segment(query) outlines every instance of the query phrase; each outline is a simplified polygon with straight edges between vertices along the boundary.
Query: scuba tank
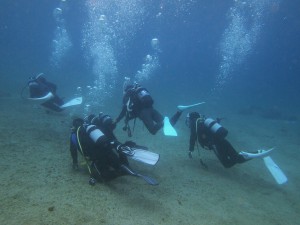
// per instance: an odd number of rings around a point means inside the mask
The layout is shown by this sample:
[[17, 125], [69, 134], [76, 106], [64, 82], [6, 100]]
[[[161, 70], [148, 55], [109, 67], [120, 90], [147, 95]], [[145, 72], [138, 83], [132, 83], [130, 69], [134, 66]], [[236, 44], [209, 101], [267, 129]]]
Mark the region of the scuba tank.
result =
[[147, 107], [148, 107], [152, 106], [154, 102], [150, 94], [146, 88], [142, 87], [137, 84], [136, 84], [135, 88], [135, 92], [136, 98], [142, 106]]
[[86, 133], [93, 142], [96, 143], [102, 138], [105, 136], [103, 132], [99, 129], [98, 129], [96, 125], [88, 124], [84, 124], [83, 126], [85, 130]]
[[228, 130], [224, 128], [224, 127], [219, 124], [219, 122], [211, 118], [206, 118], [204, 121], [204, 125], [209, 131], [213, 136], [214, 137], [220, 140], [225, 138], [227, 136], [228, 132]]

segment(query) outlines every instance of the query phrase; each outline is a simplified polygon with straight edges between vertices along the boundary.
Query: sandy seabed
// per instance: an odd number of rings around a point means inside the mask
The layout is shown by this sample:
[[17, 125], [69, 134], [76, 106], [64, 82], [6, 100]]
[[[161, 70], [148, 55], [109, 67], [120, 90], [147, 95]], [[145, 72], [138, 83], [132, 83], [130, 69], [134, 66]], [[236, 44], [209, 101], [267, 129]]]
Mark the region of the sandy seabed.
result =
[[[89, 175], [83, 165], [81, 172], [74, 172], [71, 167], [71, 158], [69, 152], [70, 112], [64, 112], [60, 114], [46, 113], [44, 109], [17, 98], [0, 98], [0, 119], [1, 138], [0, 147], [0, 178], [1, 182], [0, 199], [0, 224], [78, 224], [145, 225], [168, 224], [172, 225], [231, 224], [273, 224], [291, 225], [300, 224], [300, 175], [299, 165], [300, 127], [299, 122], [291, 122], [279, 120], [268, 120], [255, 116], [244, 116], [230, 112], [222, 124], [230, 130], [228, 139], [237, 149], [246, 151], [277, 146], [271, 156], [289, 178], [289, 183], [282, 185], [278, 185], [265, 167], [262, 159], [256, 159], [229, 169], [224, 169], [212, 152], [203, 150], [199, 153], [208, 166], [208, 170], [201, 167], [197, 151], [194, 152], [194, 157], [191, 161], [187, 156], [189, 138], [188, 130], [184, 124], [184, 118], [181, 118], [176, 127], [179, 137], [164, 137], [161, 131], [155, 136], [150, 135], [139, 121], [137, 122], [132, 140], [160, 154], [162, 158], [154, 168], [137, 162], [130, 161], [133, 168], [158, 180], [160, 184], [156, 186], [150, 186], [144, 180], [130, 176], [124, 176], [107, 183], [97, 183], [94, 187], [88, 184]], [[128, 139], [120, 124], [115, 132], [121, 141]]]

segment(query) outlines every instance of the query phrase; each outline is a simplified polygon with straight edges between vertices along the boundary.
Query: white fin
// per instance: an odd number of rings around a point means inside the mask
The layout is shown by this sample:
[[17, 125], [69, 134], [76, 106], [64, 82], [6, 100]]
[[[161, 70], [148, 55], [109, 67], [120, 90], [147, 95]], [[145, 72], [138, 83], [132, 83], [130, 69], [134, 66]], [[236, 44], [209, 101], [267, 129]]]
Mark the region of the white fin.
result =
[[168, 136], [177, 136], [177, 133], [173, 126], [171, 125], [168, 117], [165, 117], [164, 120], [164, 125], [163, 130], [165, 135]]
[[268, 156], [263, 158], [265, 164], [267, 168], [270, 172], [278, 184], [283, 184], [287, 182], [288, 180], [286, 176], [276, 163], [274, 162], [270, 156]]
[[82, 102], [82, 97], [78, 97], [76, 98], [75, 98], [69, 101], [61, 106], [60, 107], [60, 108], [64, 108], [76, 105], [80, 105]]
[[181, 105], [178, 105], [177, 107], [178, 109], [183, 111], [183, 110], [196, 106], [200, 105], [205, 103], [206, 102], [202, 102], [198, 103], [190, 105], [185, 106]]
[[55, 96], [50, 92], [49, 93], [42, 97], [38, 98], [28, 98], [28, 100], [32, 100], [38, 102], [43, 103], [49, 100]]
[[134, 149], [133, 147], [133, 151], [134, 153], [131, 157], [129, 154], [129, 157], [137, 161], [143, 162], [143, 163], [151, 165], [155, 165], [158, 161], [160, 156], [159, 155], [159, 154], [146, 150], [142, 149]]
[[275, 148], [270, 148], [272, 149], [264, 150], [258, 150], [257, 153], [250, 153], [242, 151], [239, 154], [243, 156], [246, 159], [261, 158], [266, 156], [270, 154], [270, 152]]

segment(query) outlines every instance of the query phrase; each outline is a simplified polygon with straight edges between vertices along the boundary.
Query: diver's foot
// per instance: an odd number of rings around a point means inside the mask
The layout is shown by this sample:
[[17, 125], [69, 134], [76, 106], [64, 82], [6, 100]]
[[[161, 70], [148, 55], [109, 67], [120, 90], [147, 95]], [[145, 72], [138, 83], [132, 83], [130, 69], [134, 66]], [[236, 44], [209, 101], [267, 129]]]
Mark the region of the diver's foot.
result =
[[272, 149], [264, 150], [258, 150], [254, 152], [245, 152], [243, 151], [239, 152], [239, 155], [243, 156], [243, 158], [247, 160], [255, 158], [262, 158], [268, 156], [274, 148], [270, 148]]

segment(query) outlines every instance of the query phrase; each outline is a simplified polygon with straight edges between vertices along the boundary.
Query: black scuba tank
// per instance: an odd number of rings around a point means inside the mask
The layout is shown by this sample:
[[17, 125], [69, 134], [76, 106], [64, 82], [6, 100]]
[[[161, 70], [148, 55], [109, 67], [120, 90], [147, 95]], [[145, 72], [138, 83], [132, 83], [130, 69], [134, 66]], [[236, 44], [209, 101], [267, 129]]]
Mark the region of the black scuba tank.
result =
[[146, 89], [142, 87], [139, 87], [135, 89], [136, 96], [138, 100], [142, 105], [146, 107], [151, 106], [152, 106], [154, 101], [153, 100], [150, 94], [147, 89]]
[[205, 127], [208, 128], [208, 129], [213, 136], [218, 139], [223, 139], [227, 136], [228, 132], [229, 131], [222, 126], [215, 120], [211, 118], [206, 118], [204, 122]]

